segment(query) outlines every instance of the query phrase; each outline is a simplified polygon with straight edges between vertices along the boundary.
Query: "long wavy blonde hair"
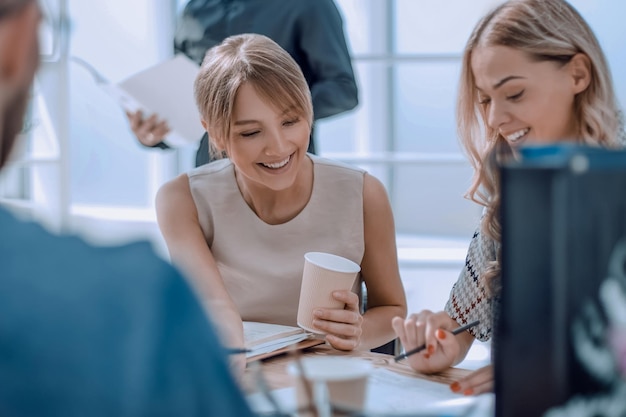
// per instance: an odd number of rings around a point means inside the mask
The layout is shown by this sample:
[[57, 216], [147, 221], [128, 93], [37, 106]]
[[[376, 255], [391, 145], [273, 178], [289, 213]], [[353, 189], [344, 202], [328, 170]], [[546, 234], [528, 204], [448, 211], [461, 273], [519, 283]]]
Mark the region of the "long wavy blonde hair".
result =
[[[486, 116], [479, 102], [475, 80], [471, 68], [472, 52], [479, 46], [506, 46], [524, 52], [538, 61], [552, 61], [566, 63], [576, 54], [585, 54], [589, 58], [591, 70], [591, 82], [587, 89], [575, 96], [574, 109], [580, 143], [611, 148], [621, 147], [624, 139], [623, 123], [606, 58], [592, 30], [574, 7], [562, 0], [512, 0], [499, 5], [479, 21], [472, 33], [464, 49], [457, 105], [458, 135], [474, 170], [472, 183], [465, 197], [485, 207], [481, 223], [481, 232], [497, 242], [501, 242], [499, 165], [512, 157], [513, 152], [505, 139], [494, 129], [488, 126]], [[488, 265], [482, 278], [490, 285], [492, 278], [500, 275], [500, 254], [498, 249], [497, 259]]]

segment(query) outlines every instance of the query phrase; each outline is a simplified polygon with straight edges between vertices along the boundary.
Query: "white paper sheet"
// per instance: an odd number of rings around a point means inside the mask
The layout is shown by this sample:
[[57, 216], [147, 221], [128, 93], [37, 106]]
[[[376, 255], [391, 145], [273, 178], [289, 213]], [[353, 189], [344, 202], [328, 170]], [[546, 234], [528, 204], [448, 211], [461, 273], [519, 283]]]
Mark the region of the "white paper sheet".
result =
[[141, 109], [146, 118], [154, 113], [167, 122], [171, 130], [164, 140], [169, 146], [177, 147], [199, 142], [204, 132], [200, 119], [193, 92], [193, 85], [199, 69], [198, 65], [184, 55], [180, 54], [173, 58], [133, 75], [117, 84], [102, 84], [102, 88], [114, 98], [125, 110], [134, 111]]
[[[431, 416], [493, 416], [493, 394], [467, 397], [451, 392], [448, 385], [430, 381], [416, 377], [405, 376], [383, 368], [376, 368], [368, 380], [368, 390], [366, 406], [364, 414], [393, 416], [394, 415]], [[290, 412], [296, 409], [295, 388], [285, 388], [272, 391], [274, 397], [285, 412]], [[252, 408], [257, 412], [269, 412], [274, 411], [267, 399], [260, 393], [255, 393], [247, 397]]]
[[268, 323], [245, 321], [243, 322], [245, 347], [251, 350], [246, 355], [247, 358], [274, 351], [299, 342], [310, 337], [311, 333], [307, 332], [299, 327], [280, 325]]

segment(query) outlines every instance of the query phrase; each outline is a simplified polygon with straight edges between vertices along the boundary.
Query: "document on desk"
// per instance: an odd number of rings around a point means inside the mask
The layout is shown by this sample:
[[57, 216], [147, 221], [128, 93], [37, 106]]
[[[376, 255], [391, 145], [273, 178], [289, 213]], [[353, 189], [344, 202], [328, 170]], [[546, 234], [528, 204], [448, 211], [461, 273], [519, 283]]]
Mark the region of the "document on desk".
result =
[[294, 345], [304, 340], [311, 338], [312, 334], [299, 327], [248, 321], [243, 321], [244, 333], [244, 341], [246, 348], [250, 350], [246, 355], [247, 358], [252, 358], [272, 352], [277, 351], [288, 346]]
[[[382, 368], [376, 368], [368, 381], [368, 390], [366, 406], [363, 414], [383, 415], [388, 416], [398, 415], [425, 416], [476, 416], [493, 415], [493, 395], [489, 394], [478, 396], [463, 396], [451, 392], [448, 385], [416, 377], [407, 376]], [[295, 389], [290, 387], [276, 390], [271, 392], [284, 411], [296, 410]], [[262, 394], [256, 393], [248, 396], [248, 401], [255, 412], [269, 412], [274, 411], [269, 403]]]
[[448, 385], [416, 377], [405, 376], [383, 368], [377, 368], [368, 381], [368, 397], [366, 410], [373, 413], [411, 413], [416, 412], [431, 415], [437, 415], [456, 416], [465, 415], [468, 410], [476, 406], [479, 397], [473, 396], [463, 396], [452, 392]]
[[199, 70], [199, 66], [184, 55], [178, 53], [175, 57], [155, 65], [135, 74], [116, 84], [105, 82], [101, 83], [101, 87], [121, 105], [125, 110], [133, 112], [141, 109], [145, 118], [154, 113], [167, 122], [171, 130], [164, 139], [165, 143], [173, 147], [179, 147], [199, 142], [204, 132], [195, 100], [193, 90], [193, 85]]

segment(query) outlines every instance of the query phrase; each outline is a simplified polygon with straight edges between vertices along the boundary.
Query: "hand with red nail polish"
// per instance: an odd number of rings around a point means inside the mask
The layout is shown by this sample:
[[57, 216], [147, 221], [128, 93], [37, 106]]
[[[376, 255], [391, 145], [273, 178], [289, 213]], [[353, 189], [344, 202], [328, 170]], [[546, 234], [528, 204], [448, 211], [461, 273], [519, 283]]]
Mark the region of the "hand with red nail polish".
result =
[[452, 383], [451, 382], [450, 387], [451, 391], [455, 393], [459, 393], [462, 389], [458, 381], [456, 381]]
[[392, 324], [405, 352], [426, 344], [426, 348], [420, 353], [409, 356], [406, 360], [413, 369], [422, 373], [437, 373], [460, 362], [465, 356], [474, 339], [472, 335], [466, 331], [456, 336], [451, 334], [452, 330], [458, 328], [459, 324], [445, 312], [434, 313], [428, 310], [424, 310], [418, 313], [411, 314], [407, 319], [397, 317], [392, 320]]
[[450, 386], [451, 391], [457, 393], [461, 393], [466, 396], [476, 395], [493, 391], [494, 385], [493, 365], [488, 365], [471, 373], [458, 381], [453, 382]]

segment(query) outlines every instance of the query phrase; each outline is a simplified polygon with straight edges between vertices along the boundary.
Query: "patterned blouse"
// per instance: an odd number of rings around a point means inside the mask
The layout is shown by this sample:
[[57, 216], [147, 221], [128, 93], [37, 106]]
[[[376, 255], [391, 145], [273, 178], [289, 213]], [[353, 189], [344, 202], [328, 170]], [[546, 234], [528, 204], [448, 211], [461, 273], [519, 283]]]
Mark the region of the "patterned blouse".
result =
[[480, 324], [468, 331], [479, 341], [488, 341], [492, 338], [494, 310], [499, 301], [499, 297], [490, 294], [480, 277], [483, 273], [488, 263], [495, 260], [499, 244], [481, 233], [479, 229], [474, 233], [469, 246], [464, 267], [452, 289], [445, 307], [446, 312], [461, 325], [463, 325], [475, 320], [480, 320]]

